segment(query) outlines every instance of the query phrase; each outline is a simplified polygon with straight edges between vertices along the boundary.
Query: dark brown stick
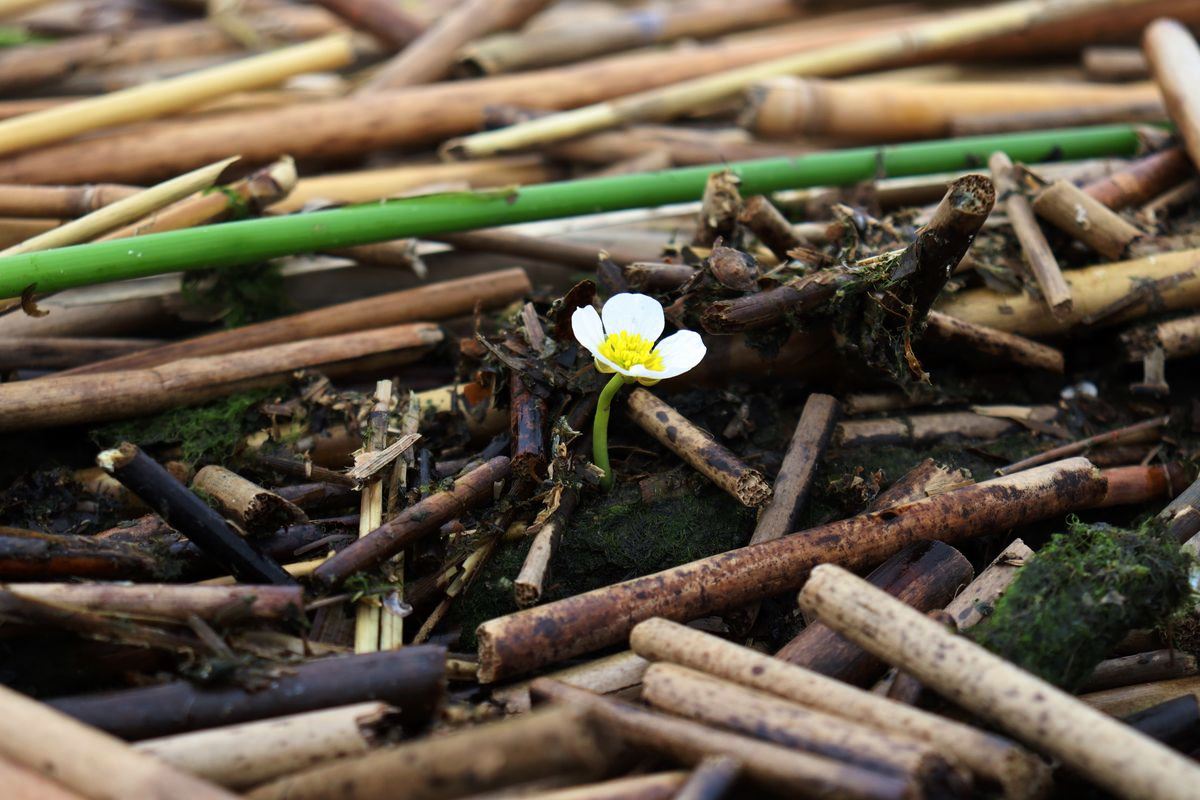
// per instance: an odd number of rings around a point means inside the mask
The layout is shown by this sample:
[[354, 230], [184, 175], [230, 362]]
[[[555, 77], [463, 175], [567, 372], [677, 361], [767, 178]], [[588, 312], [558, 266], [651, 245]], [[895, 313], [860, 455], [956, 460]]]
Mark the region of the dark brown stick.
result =
[[[894, 555], [873, 571], [867, 578], [869, 582], [917, 609], [925, 612], [945, 606], [974, 576], [974, 571], [968, 560], [954, 548], [939, 542], [921, 542], [909, 546]], [[887, 670], [884, 662], [839, 635], [821, 622], [813, 622], [776, 653], [776, 657], [857, 686], [868, 686]]]
[[986, 326], [964, 321], [936, 311], [930, 311], [926, 318], [927, 324], [924, 335], [927, 339], [957, 348], [961, 347], [974, 352], [996, 357], [1017, 365], [1062, 374], [1065, 370], [1065, 361], [1062, 351], [1027, 338]]
[[204, 619], [278, 619], [300, 614], [303, 604], [303, 595], [299, 587], [265, 585], [235, 587], [156, 584], [115, 585], [96, 583], [24, 583], [4, 585], [0, 588], [20, 598], [50, 604], [67, 606], [97, 613], [160, 619], [187, 620], [192, 614]]
[[684, 621], [738, 607], [800, 587], [812, 566], [830, 560], [856, 569], [879, 562], [917, 540], [938, 539], [950, 543], [1052, 517], [1093, 504], [1104, 495], [1105, 481], [1087, 459], [1071, 459], [1057, 464], [962, 488], [904, 506], [836, 522], [771, 542], [749, 546], [486, 622], [479, 627], [480, 680], [491, 682], [621, 641], [636, 623], [656, 615]]
[[312, 660], [274, 679], [269, 687], [258, 692], [238, 687], [200, 687], [182, 680], [156, 686], [61, 698], [51, 701], [50, 705], [66, 714], [127, 740], [143, 739], [303, 712], [377, 699], [401, 708], [401, 724], [414, 731], [425, 725], [438, 708], [444, 687], [445, 651], [441, 646], [421, 645], [394, 651]]
[[102, 452], [97, 458], [97, 463], [161, 515], [166, 522], [189, 538], [209, 556], [223, 565], [239, 580], [250, 583], [266, 583], [280, 585], [293, 585], [295, 580], [277, 564], [232, 530], [223, 518], [161, 466], [132, 444], [124, 443], [118, 448]]
[[504, 480], [510, 472], [510, 458], [499, 455], [455, 481], [453, 489], [431, 495], [364, 536], [317, 568], [313, 577], [327, 587], [337, 587], [352, 574], [376, 566], [419, 539], [438, 530], [442, 524], [493, 498], [495, 482]]
[[546, 441], [544, 436], [546, 407], [545, 399], [530, 389], [523, 378], [514, 371], [510, 376], [510, 437], [512, 441], [512, 470], [518, 477], [535, 480], [542, 475], [547, 463]]
[[1123, 170], [1092, 182], [1084, 186], [1084, 192], [1114, 211], [1144, 204], [1182, 182], [1195, 173], [1186, 152], [1181, 147], [1173, 147], [1134, 161]]
[[1093, 446], [1115, 443], [1159, 429], [1170, 423], [1170, 416], [1162, 416], [1136, 423], [1059, 446], [995, 470], [997, 475], [1008, 475], [1031, 467], [1084, 453]]
[[1196, 656], [1173, 650], [1159, 650], [1150, 652], [1110, 659], [1101, 662], [1079, 688], [1079, 693], [1100, 691], [1137, 684], [1189, 677], [1200, 673]]
[[741, 179], [730, 170], [721, 170], [713, 173], [709, 176], [703, 193], [696, 234], [693, 239], [693, 244], [704, 247], [712, 247], [719, 237], [728, 244], [733, 243], [742, 200], [738, 188]]
[[789, 252], [797, 248], [806, 247], [807, 243], [797, 235], [791, 224], [769, 199], [760, 194], [746, 199], [738, 216], [738, 221], [749, 228], [769, 250], [784, 262], [789, 258]]
[[400, 50], [419, 36], [425, 28], [421, 23], [407, 14], [398, 4], [384, 0], [319, 0], [319, 4], [355, 28], [371, 34], [395, 50]]
[[161, 345], [162, 340], [144, 339], [47, 337], [43, 338], [6, 338], [0, 338], [0, 369], [47, 369], [51, 370], [76, 367], [107, 359], [118, 357]]

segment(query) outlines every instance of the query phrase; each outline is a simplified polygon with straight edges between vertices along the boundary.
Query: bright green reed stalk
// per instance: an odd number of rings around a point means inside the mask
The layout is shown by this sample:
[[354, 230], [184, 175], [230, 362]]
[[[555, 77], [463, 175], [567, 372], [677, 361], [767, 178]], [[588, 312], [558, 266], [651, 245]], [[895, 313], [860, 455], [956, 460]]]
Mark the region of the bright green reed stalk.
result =
[[874, 178], [897, 177], [952, 171], [985, 165], [991, 152], [1004, 151], [1015, 161], [1028, 163], [1135, 154], [1139, 138], [1131, 125], [1111, 125], [840, 150], [789, 158], [776, 158], [555, 183], [500, 190], [431, 195], [318, 212], [234, 222], [0, 258], [0, 297], [15, 297], [30, 287], [42, 294], [72, 287], [191, 269], [239, 265], [292, 254], [325, 250], [387, 240], [696, 200], [701, 196], [707, 176], [716, 169], [729, 168], [740, 175], [745, 193], [766, 193], [792, 188], [845, 185]]

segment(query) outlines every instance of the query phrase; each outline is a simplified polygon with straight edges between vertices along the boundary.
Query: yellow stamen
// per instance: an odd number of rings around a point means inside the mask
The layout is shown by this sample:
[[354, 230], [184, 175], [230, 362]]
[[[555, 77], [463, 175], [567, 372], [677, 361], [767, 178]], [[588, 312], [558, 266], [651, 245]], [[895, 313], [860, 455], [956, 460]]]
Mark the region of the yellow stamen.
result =
[[663, 369], [662, 357], [653, 349], [655, 344], [638, 334], [621, 331], [617, 333], [609, 334], [599, 348], [599, 353], [625, 370], [640, 364], [650, 370], [659, 371]]

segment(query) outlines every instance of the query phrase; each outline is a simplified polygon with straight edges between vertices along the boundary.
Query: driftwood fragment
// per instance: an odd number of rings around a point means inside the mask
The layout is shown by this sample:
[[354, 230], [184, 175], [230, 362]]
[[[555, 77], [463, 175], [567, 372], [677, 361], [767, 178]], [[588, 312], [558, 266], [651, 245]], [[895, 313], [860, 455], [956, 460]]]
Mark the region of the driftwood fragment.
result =
[[308, 521], [305, 513], [293, 504], [276, 494], [223, 467], [210, 465], [201, 469], [193, 479], [192, 488], [211, 497], [225, 513], [233, 517], [248, 531], [273, 530], [290, 524]]

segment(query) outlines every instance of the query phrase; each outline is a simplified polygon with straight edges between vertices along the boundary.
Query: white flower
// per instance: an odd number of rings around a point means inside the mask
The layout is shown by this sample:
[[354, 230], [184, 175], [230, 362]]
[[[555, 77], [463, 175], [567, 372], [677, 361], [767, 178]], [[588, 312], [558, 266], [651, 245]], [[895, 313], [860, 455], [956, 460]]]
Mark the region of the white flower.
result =
[[572, 316], [572, 329], [577, 340], [594, 355], [596, 370], [606, 373], [617, 373], [646, 385], [652, 385], [660, 380], [677, 376], [695, 367], [707, 353], [699, 333], [686, 330], [679, 331], [659, 341], [665, 323], [663, 310], [658, 301], [646, 295], [631, 293], [613, 295], [604, 305], [600, 316], [591, 305], [576, 309]]

